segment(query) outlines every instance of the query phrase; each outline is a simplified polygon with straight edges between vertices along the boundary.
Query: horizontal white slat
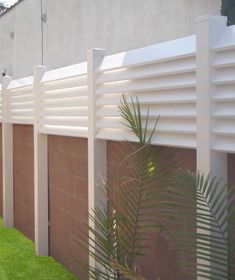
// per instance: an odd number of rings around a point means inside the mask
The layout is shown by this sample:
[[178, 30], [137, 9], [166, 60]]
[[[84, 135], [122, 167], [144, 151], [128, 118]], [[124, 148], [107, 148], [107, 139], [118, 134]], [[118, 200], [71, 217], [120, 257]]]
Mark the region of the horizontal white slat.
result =
[[231, 102], [235, 101], [235, 96], [227, 94], [228, 95], [222, 96], [223, 95], [216, 96], [212, 99], [216, 102]]
[[10, 109], [10, 111], [9, 112], [12, 117], [17, 116], [21, 117], [22, 115], [22, 117], [29, 116], [33, 116], [33, 109]]
[[[184, 134], [189, 134], [196, 135], [196, 130], [194, 129], [180, 129], [182, 128], [175, 129], [159, 128], [158, 127], [157, 133], [164, 133], [179, 134], [177, 135]], [[112, 129], [116, 128], [115, 126], [111, 128], [107, 127], [101, 129]], [[117, 129], [123, 129], [123, 127], [119, 126], [121, 127], [117, 127]], [[150, 126], [148, 130], [151, 131], [152, 127], [151, 128]]]
[[10, 95], [10, 101], [13, 102], [23, 102], [32, 101], [33, 99], [33, 93], [27, 93], [29, 94], [24, 94]]
[[87, 137], [88, 117], [87, 79], [87, 62], [46, 72], [42, 80], [40, 108], [40, 118], [39, 125], [41, 133], [72, 136]]
[[72, 107], [87, 106], [88, 104], [88, 103], [87, 99], [71, 98], [68, 99], [64, 98], [63, 99], [53, 100], [44, 99], [44, 104], [45, 108], [58, 108], [58, 111], [60, 108], [67, 107]]
[[[158, 130], [165, 131], [163, 130], [172, 131], [186, 131], [195, 133], [196, 131], [196, 119], [187, 119], [183, 118], [183, 119], [178, 118], [175, 119], [165, 118], [161, 116], [160, 117], [156, 128], [157, 132]], [[98, 118], [96, 125], [97, 128], [117, 128], [122, 129], [126, 126], [122, 123], [125, 123], [121, 117], [111, 117], [113, 118], [107, 117], [103, 117], [105, 118]], [[150, 131], [156, 123], [156, 118], [152, 119], [149, 119], [148, 123], [148, 127]], [[146, 119], [144, 120], [143, 118], [143, 124], [142, 122], [143, 127], [145, 127]]]
[[8, 97], [7, 100], [7, 104], [5, 104], [6, 112], [6, 121], [10, 123], [21, 124], [33, 124], [33, 113], [34, 115], [33, 106], [34, 108], [33, 99], [33, 76], [29, 76], [31, 77], [27, 77], [20, 79], [16, 80], [12, 80], [9, 84], [7, 88], [7, 92], [6, 93]]
[[229, 77], [231, 76], [222, 78], [220, 77], [216, 79], [218, 80], [214, 80], [213, 83], [216, 85], [231, 85], [235, 84], [235, 77]]
[[121, 69], [117, 71], [105, 71], [100, 73], [96, 80], [97, 84], [109, 82], [119, 81], [129, 79], [141, 79], [146, 78], [166, 76], [180, 74], [185, 73], [196, 72], [196, 62], [194, 57], [190, 58], [186, 58], [181, 60], [165, 62], [165, 63], [154, 64], [146, 65], [138, 67], [128, 68]]
[[223, 32], [222, 36], [221, 36], [216, 44], [213, 49], [215, 52], [219, 52], [221, 51], [235, 49], [235, 26], [233, 25], [234, 26], [230, 26], [224, 29]]
[[21, 95], [22, 93], [22, 95], [30, 93], [32, 94], [33, 92], [33, 85], [28, 85], [30, 86], [26, 86], [19, 88], [15, 88], [9, 89], [7, 90], [7, 94], [9, 94], [11, 96]]
[[235, 112], [219, 112], [221, 113], [215, 112], [217, 113], [213, 113], [212, 116], [216, 119], [235, 119]]
[[67, 107], [65, 108], [60, 108], [59, 110], [56, 108], [50, 109], [44, 108], [42, 115], [45, 117], [48, 116], [59, 116], [57, 117], [64, 116], [88, 116], [88, 108], [86, 107]]
[[7, 89], [13, 91], [15, 89], [19, 90], [19, 91], [23, 89], [24, 88], [32, 88], [33, 82], [33, 76], [28, 76], [30, 77], [25, 77], [20, 79], [14, 80], [12, 80], [9, 84]]
[[88, 130], [84, 128], [77, 127], [75, 128], [59, 126], [45, 126], [40, 129], [39, 132], [45, 134], [53, 135], [70, 136], [87, 138], [88, 136]]
[[14, 116], [7, 118], [7, 122], [9, 123], [18, 124], [33, 124], [33, 117], [31, 116], [32, 117], [28, 116], [29, 117], [25, 116], [21, 116], [19, 117]]
[[213, 98], [231, 98], [231, 97], [235, 96], [234, 85], [231, 85], [227, 84], [229, 85], [221, 84], [223, 85], [219, 85], [215, 87], [214, 91]]
[[174, 40], [146, 47], [112, 55], [104, 57], [103, 61], [97, 71], [103, 71], [118, 68], [128, 67], [136, 65], [139, 65], [152, 62], [161, 61], [167, 61], [173, 58], [180, 58], [189, 56], [195, 54], [196, 48], [196, 36], [191, 36]]
[[42, 82], [46, 82], [55, 80], [64, 79], [70, 77], [85, 75], [87, 74], [87, 62], [82, 62], [84, 63], [81, 63], [65, 67], [64, 67], [49, 71], [46, 72], [43, 77]]
[[235, 129], [228, 130], [224, 129], [219, 129], [221, 130], [213, 130], [213, 133], [217, 135], [223, 135], [226, 136], [224, 135], [231, 136], [235, 136]]
[[[156, 133], [153, 137], [152, 142], [150, 143], [157, 145], [180, 147], [195, 148], [196, 146], [196, 136], [192, 134], [184, 135], [186, 134], [170, 133]], [[137, 140], [133, 133], [126, 131], [128, 130], [120, 129], [104, 129], [106, 130], [101, 130], [100, 129], [95, 138], [102, 139], [120, 141], [126, 139], [136, 142]]]
[[11, 102], [11, 107], [12, 111], [14, 109], [23, 109], [21, 110], [26, 109], [33, 109], [33, 101], [29, 101], [25, 102], [19, 102], [15, 103]]
[[46, 117], [43, 121], [42, 125], [44, 126], [47, 125], [64, 126], [68, 126], [68, 127], [72, 126], [83, 127], [88, 127], [88, 118], [86, 117], [56, 117]]
[[[195, 89], [181, 89], [179, 90], [167, 91], [161, 92], [163, 91], [157, 92], [158, 91], [149, 92], [145, 92], [143, 95], [142, 92], [138, 93], [129, 94], [125, 94], [126, 99], [129, 104], [131, 104], [131, 97], [134, 102], [138, 97], [138, 101], [142, 104], [162, 104], [189, 103], [196, 102], [196, 93]], [[101, 95], [97, 97], [96, 105], [118, 105], [122, 99], [122, 95], [120, 94], [114, 94], [110, 95], [106, 94], [105, 95]]]
[[231, 50], [223, 51], [216, 53], [212, 66], [216, 69], [218, 69], [228, 67], [233, 67], [235, 64], [235, 49]]
[[65, 98], [80, 96], [87, 96], [87, 87], [83, 87], [79, 88], [80, 87], [77, 87], [73, 88], [68, 88], [60, 90], [45, 91], [41, 93], [43, 94], [41, 95], [45, 95], [46, 98], [54, 99], [61, 98], [67, 97]]
[[234, 102], [230, 102], [229, 101], [225, 102], [216, 103], [216, 105], [215, 105], [213, 114], [216, 115], [226, 115], [230, 116], [229, 115], [233, 116], [235, 113], [235, 104]]
[[216, 130], [223, 130], [221, 131], [225, 130], [230, 131], [235, 129], [235, 125], [234, 118], [230, 117], [231, 118], [218, 118], [214, 119], [214, 123], [213, 128]]
[[103, 94], [122, 93], [148, 91], [173, 89], [186, 88], [191, 88], [196, 86], [196, 83], [195, 78], [193, 75], [189, 75], [185, 77], [179, 77], [160, 79], [150, 79], [134, 81], [129, 81], [129, 80], [118, 83], [103, 84], [102, 86], [99, 86], [96, 92], [97, 95]]
[[228, 62], [224, 61], [217, 64], [213, 64], [212, 66], [216, 69], [218, 69], [230, 67], [235, 67], [235, 61], [229, 60], [231, 61], [226, 61]]
[[212, 147], [214, 150], [226, 152], [230, 152], [234, 153], [235, 151], [235, 136], [233, 135], [217, 135], [215, 138], [214, 143]]
[[[149, 116], [151, 117], [155, 117], [159, 115], [162, 116], [183, 116], [188, 117], [197, 115], [196, 114], [196, 105], [194, 104], [178, 104], [172, 105], [166, 104], [162, 104], [160, 105], [154, 105], [150, 107]], [[117, 106], [114, 106], [107, 105], [99, 107], [96, 113], [96, 116], [111, 116], [115, 117], [120, 115], [120, 111]], [[147, 114], [148, 110], [148, 106], [143, 105], [142, 108], [141, 112], [145, 117]]]
[[235, 67], [230, 68], [230, 67], [228, 68], [223, 68], [217, 69], [217, 72], [216, 70], [214, 77], [216, 83], [218, 80], [220, 84], [221, 82], [219, 81], [225, 81], [226, 84], [228, 82], [226, 81], [231, 81], [235, 80], [234, 78], [235, 74]]
[[79, 88], [79, 86], [81, 91], [82, 89], [82, 87], [86, 87], [87, 83], [87, 77], [85, 76], [83, 77], [73, 77], [56, 81], [51, 81], [44, 83], [43, 84], [42, 88], [44, 91], [55, 90], [60, 90], [68, 88]]

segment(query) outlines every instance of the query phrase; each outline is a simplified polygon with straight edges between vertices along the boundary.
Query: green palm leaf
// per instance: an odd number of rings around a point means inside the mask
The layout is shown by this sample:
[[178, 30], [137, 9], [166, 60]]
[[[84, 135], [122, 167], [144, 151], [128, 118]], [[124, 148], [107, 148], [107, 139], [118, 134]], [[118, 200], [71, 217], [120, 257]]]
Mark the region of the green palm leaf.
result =
[[149, 116], [150, 108], [147, 109], [147, 118], [143, 118], [141, 112], [141, 105], [138, 100], [128, 99], [123, 96], [119, 109], [124, 123], [136, 135], [137, 143], [132, 143], [128, 141], [123, 141], [118, 152], [122, 157], [119, 165], [112, 173], [108, 182], [104, 182], [103, 188], [107, 197], [108, 207], [95, 209], [89, 216], [96, 228], [88, 227], [90, 234], [88, 240], [85, 231], [82, 245], [86, 248], [90, 246], [89, 254], [96, 260], [96, 267], [82, 264], [92, 279], [142, 279], [139, 273], [135, 274], [136, 261], [138, 257], [148, 255], [152, 238], [149, 234], [150, 229], [158, 233], [156, 239], [161, 241], [162, 235], [168, 241], [169, 253], [174, 256], [178, 256], [178, 261], [186, 277], [192, 279], [198, 276], [208, 279], [220, 280], [229, 279], [235, 279], [234, 263], [235, 255], [235, 188], [229, 187], [220, 180], [214, 177], [179, 169], [173, 173], [178, 165], [178, 160], [168, 148], [150, 146], [158, 122], [159, 116], [150, 130], [149, 125]]
[[[189, 267], [188, 271], [198, 276], [202, 276], [206, 279], [234, 279], [235, 275], [233, 269], [232, 261], [230, 261], [230, 270], [228, 270], [228, 260], [234, 257], [234, 233], [229, 233], [228, 218], [230, 222], [230, 229], [235, 220], [234, 209], [234, 188], [231, 188], [228, 192], [227, 185], [220, 180], [209, 175], [205, 177], [203, 174], [198, 173], [194, 174], [189, 171], [181, 169], [172, 177], [168, 188], [162, 196], [161, 202], [158, 206], [164, 216], [170, 220], [175, 220], [178, 227], [171, 231], [175, 242], [173, 246], [174, 249], [182, 252], [186, 258], [186, 263], [184, 259], [184, 266]], [[189, 257], [195, 254], [195, 249], [197, 252], [197, 269], [193, 266]], [[184, 221], [183, 225], [187, 225], [188, 229], [182, 229], [179, 221]]]
[[[124, 119], [127, 126], [132, 129], [138, 140], [137, 144], [127, 141], [123, 141], [119, 153], [124, 156], [110, 179], [111, 183], [104, 183], [103, 187], [107, 196], [108, 209], [94, 209], [93, 213], [90, 213], [90, 219], [94, 222], [95, 228], [87, 227], [90, 233], [88, 242], [84, 236], [83, 240], [84, 246], [90, 246], [89, 254], [96, 260], [96, 267], [91, 267], [83, 265], [89, 272], [91, 279], [131, 279], [121, 276], [117, 266], [132, 270], [136, 267], [136, 259], [147, 254], [150, 246], [148, 240], [150, 240], [149, 229], [164, 228], [160, 221], [157, 217], [156, 200], [161, 190], [166, 184], [166, 179], [175, 167], [177, 161], [169, 151], [169, 149], [158, 149], [156, 154], [156, 149], [149, 144], [157, 126], [158, 118], [150, 131], [147, 123], [149, 122], [148, 113], [145, 122], [143, 122], [140, 103], [131, 99], [130, 104], [124, 96], [120, 106], [121, 115]], [[159, 167], [162, 162], [166, 163]]]

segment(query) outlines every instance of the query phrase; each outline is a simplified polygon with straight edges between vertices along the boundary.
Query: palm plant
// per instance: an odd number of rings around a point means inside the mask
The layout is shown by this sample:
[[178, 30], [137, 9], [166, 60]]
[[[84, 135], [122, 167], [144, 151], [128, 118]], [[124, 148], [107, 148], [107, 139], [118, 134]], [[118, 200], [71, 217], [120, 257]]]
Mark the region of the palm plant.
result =
[[[210, 175], [206, 176], [198, 172], [194, 173], [187, 170], [179, 169], [174, 176], [170, 178], [170, 182], [162, 197], [159, 207], [165, 217], [169, 217], [171, 221], [176, 221], [177, 225], [183, 223], [188, 227], [182, 231], [177, 229], [169, 230], [171, 236], [173, 236], [174, 242], [172, 248], [179, 252], [183, 252], [184, 257], [182, 266], [185, 272], [197, 276], [202, 277], [202, 279], [213, 279], [218, 280], [227, 279], [231, 280], [235, 278], [234, 269], [234, 247], [235, 237], [234, 233], [235, 217], [235, 188], [231, 186], [229, 190], [226, 184], [221, 180]], [[191, 257], [197, 250], [197, 266]]]
[[[131, 272], [134, 279], [142, 279], [138, 272], [138, 257], [146, 255], [151, 246], [149, 231], [163, 227], [160, 220], [157, 216], [156, 201], [161, 189], [164, 185], [169, 174], [175, 167], [177, 160], [175, 160], [170, 149], [158, 149], [157, 154], [155, 148], [150, 144], [158, 122], [158, 117], [151, 131], [148, 126], [149, 120], [148, 113], [145, 121], [142, 120], [140, 103], [131, 99], [130, 104], [124, 96], [120, 106], [121, 114], [125, 123], [133, 132], [137, 139], [137, 143], [132, 143], [128, 141], [123, 141], [119, 153], [123, 155], [122, 159], [109, 182], [105, 182], [102, 187], [105, 191], [107, 198], [108, 208], [96, 208], [90, 214], [90, 218], [95, 225], [95, 228], [88, 227], [91, 234], [88, 243], [84, 235], [83, 245], [90, 247], [89, 254], [96, 260], [96, 267], [88, 267], [83, 265], [89, 272], [90, 277], [94, 279], [130, 279]], [[157, 161], [166, 162], [161, 168]]]
[[132, 130], [138, 140], [136, 144], [125, 140], [120, 151], [124, 156], [109, 182], [104, 182], [104, 188], [108, 203], [108, 207], [94, 209], [89, 218], [95, 223], [95, 228], [87, 227], [91, 234], [88, 241], [85, 237], [82, 244], [86, 247], [90, 246], [89, 255], [96, 260], [96, 267], [84, 265], [92, 279], [134, 279], [143, 280], [138, 264], [139, 257], [148, 255], [152, 240], [148, 233], [152, 230], [157, 231], [168, 240], [170, 253], [180, 255], [178, 260], [185, 279], [193, 279], [197, 276], [207, 279], [221, 280], [226, 279], [232, 280], [234, 277], [235, 227], [235, 191], [232, 187], [227, 192], [227, 185], [210, 175], [205, 177], [199, 173], [192, 173], [186, 170], [177, 169], [177, 160], [169, 151], [165, 152], [161, 147], [157, 151], [150, 144], [158, 122], [158, 117], [151, 130], [149, 128], [149, 109], [145, 121], [141, 113], [141, 107], [139, 102], [132, 99], [128, 101], [124, 96], [119, 107], [125, 125]]

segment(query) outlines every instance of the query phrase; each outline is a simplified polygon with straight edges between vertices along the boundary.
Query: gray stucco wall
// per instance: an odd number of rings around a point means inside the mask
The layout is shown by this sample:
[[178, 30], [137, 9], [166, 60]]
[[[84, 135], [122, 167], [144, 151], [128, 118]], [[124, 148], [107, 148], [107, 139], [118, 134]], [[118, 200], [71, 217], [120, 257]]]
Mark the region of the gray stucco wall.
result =
[[[24, 0], [6, 14], [0, 18], [0, 69], [7, 68], [7, 73], [17, 78], [32, 74], [32, 69], [33, 65], [42, 64], [42, 49], [43, 51], [43, 63], [50, 69], [76, 63], [85, 60], [86, 54], [86, 50], [93, 47], [104, 48], [108, 54], [148, 45], [188, 35], [194, 33], [194, 17], [205, 14], [220, 14], [221, 0], [65, 0], [42, 0], [42, 9], [45, 14], [47, 19], [43, 26], [43, 37], [41, 29], [41, 0]], [[14, 38], [10, 37], [14, 32]]]

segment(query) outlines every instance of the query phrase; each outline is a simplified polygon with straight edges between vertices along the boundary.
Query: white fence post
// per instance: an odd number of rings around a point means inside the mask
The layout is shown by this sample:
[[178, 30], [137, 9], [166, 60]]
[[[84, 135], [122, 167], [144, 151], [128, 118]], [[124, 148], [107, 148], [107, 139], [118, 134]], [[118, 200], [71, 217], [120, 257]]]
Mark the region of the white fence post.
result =
[[[227, 154], [225, 153], [214, 151], [212, 150], [213, 140], [212, 136], [213, 120], [212, 116], [214, 104], [212, 98], [215, 88], [213, 84], [214, 73], [212, 65], [214, 57], [212, 49], [219, 38], [222, 34], [226, 27], [226, 18], [219, 16], [203, 16], [196, 19], [197, 61], [197, 169], [205, 174], [211, 173], [211, 174], [220, 178], [227, 179]], [[203, 265], [209, 265], [207, 276], [213, 268], [213, 264], [209, 262], [203, 262]], [[198, 260], [198, 268], [201, 266]], [[211, 234], [210, 230], [208, 227], [208, 233]], [[226, 272], [223, 278], [226, 279]], [[197, 279], [204, 279], [202, 276]], [[223, 269], [226, 271], [227, 267]], [[198, 230], [199, 234], [200, 230]]]
[[[106, 203], [105, 199], [101, 196], [101, 192], [98, 186], [102, 184], [102, 179], [106, 180], [107, 174], [107, 152], [106, 141], [97, 139], [95, 137], [97, 131], [96, 128], [96, 110], [95, 81], [96, 75], [95, 71], [102, 60], [104, 55], [104, 51], [97, 49], [92, 49], [87, 51], [88, 71], [88, 207], [89, 213], [92, 213], [92, 209], [98, 206], [104, 206]], [[91, 257], [89, 257], [89, 265], [95, 268], [95, 260]], [[94, 223], [89, 219], [89, 225], [93, 228], [95, 227]], [[91, 251], [93, 249], [90, 247]]]
[[9, 102], [9, 97], [7, 92], [7, 88], [12, 78], [9, 75], [3, 78], [2, 92], [3, 96], [3, 112], [2, 135], [2, 149], [3, 171], [3, 211], [4, 225], [7, 227], [13, 227], [14, 223], [14, 208], [13, 185], [13, 125], [7, 122], [7, 109]]
[[49, 248], [48, 235], [48, 170], [48, 166], [47, 135], [38, 133], [39, 127], [38, 127], [40, 115], [40, 101], [41, 97], [40, 88], [40, 82], [46, 70], [45, 66], [36, 66], [34, 69], [34, 192], [35, 226], [35, 249], [37, 255], [48, 255]]
[[213, 102], [212, 97], [214, 90], [214, 86], [212, 82], [213, 76], [212, 61], [213, 63], [213, 53], [211, 49], [218, 38], [222, 33], [226, 26], [226, 17], [216, 16], [203, 16], [196, 19], [197, 50], [197, 168], [206, 173], [210, 172], [219, 177], [223, 178], [227, 178], [227, 161], [226, 154], [212, 151], [211, 147], [212, 145], [212, 140], [211, 133], [213, 124], [212, 121]]

